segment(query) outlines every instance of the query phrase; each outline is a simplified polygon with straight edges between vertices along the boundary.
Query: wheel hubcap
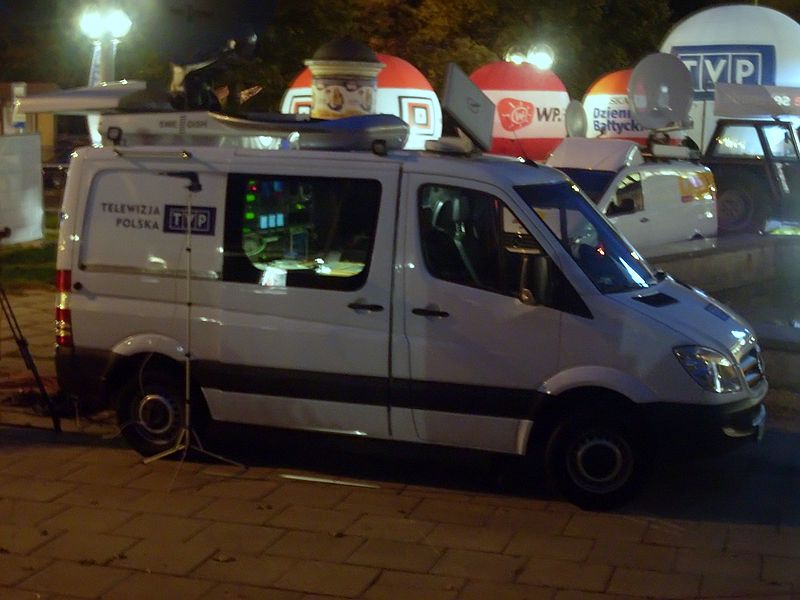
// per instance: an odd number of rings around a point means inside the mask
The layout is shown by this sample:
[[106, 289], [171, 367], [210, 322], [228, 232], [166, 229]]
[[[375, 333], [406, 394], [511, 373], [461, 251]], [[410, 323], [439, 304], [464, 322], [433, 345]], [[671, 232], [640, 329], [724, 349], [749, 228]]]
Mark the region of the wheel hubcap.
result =
[[580, 487], [595, 492], [610, 492], [622, 486], [630, 478], [633, 468], [632, 452], [630, 447], [624, 439], [608, 436], [594, 435], [585, 437], [577, 442], [573, 448], [568, 467], [571, 477]]
[[150, 436], [162, 436], [175, 428], [177, 424], [178, 414], [174, 403], [167, 398], [159, 394], [147, 394], [141, 401], [138, 406], [137, 421], [145, 430]]

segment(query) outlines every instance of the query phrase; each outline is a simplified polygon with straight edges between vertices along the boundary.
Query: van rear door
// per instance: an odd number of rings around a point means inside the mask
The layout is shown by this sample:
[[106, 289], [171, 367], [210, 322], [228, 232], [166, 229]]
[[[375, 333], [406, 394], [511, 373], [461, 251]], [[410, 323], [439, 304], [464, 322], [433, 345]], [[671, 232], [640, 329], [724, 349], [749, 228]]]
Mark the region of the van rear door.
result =
[[[183, 283], [186, 278], [187, 260], [185, 227], [181, 227], [190, 197], [196, 214], [201, 209], [207, 214], [219, 215], [225, 187], [225, 176], [218, 173], [200, 172], [198, 180], [202, 189], [194, 193], [186, 189], [190, 182], [181, 171], [179, 177], [169, 174], [179, 169], [162, 164], [160, 169], [149, 170], [120, 157], [106, 161], [94, 161], [81, 182], [81, 196], [86, 198], [85, 209], [72, 217], [78, 219], [76, 239], [80, 241], [72, 275], [73, 289], [71, 301], [75, 348], [107, 351], [136, 336], [154, 335], [181, 341], [185, 338], [186, 292]], [[192, 244], [192, 278], [199, 280], [214, 279], [222, 265], [214, 230], [214, 218], [204, 222], [204, 232], [195, 223]]]

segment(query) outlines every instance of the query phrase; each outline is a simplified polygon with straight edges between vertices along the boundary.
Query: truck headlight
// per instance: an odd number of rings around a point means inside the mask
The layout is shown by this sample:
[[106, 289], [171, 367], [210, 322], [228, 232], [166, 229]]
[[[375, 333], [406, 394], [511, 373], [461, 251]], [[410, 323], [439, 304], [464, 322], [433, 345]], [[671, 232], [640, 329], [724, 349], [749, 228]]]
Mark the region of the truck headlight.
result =
[[734, 392], [742, 389], [738, 367], [731, 360], [715, 350], [699, 346], [683, 346], [674, 348], [674, 354], [687, 372], [703, 389], [717, 393]]

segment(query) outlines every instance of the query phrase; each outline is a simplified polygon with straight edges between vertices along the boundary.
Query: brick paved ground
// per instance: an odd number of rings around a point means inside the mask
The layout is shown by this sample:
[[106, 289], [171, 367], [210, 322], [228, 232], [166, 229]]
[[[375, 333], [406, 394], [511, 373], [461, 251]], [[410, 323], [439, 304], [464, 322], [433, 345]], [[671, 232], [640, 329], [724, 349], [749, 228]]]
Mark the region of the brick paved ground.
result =
[[800, 528], [779, 522], [757, 524], [735, 520], [689, 520], [646, 514], [636, 510], [607, 514], [584, 512], [562, 502], [538, 496], [526, 497], [386, 481], [340, 478], [338, 484], [290, 480], [285, 475], [314, 476], [309, 471], [257, 466], [245, 470], [199, 462], [160, 461], [148, 466], [116, 439], [70, 431], [57, 435], [45, 429], [48, 421], [31, 416], [35, 428], [0, 426], [0, 598], [392, 598], [542, 598], [551, 600], [636, 597], [677, 598], [800, 598]]
[[[742, 488], [759, 486], [762, 457], [757, 451], [705, 462], [685, 476], [679, 468], [661, 474], [643, 500], [628, 509], [610, 514], [586, 512], [541, 493], [525, 496], [455, 484], [432, 485], [412, 477], [399, 482], [383, 477], [313, 473], [315, 464], [287, 467], [280, 461], [243, 470], [211, 463], [171, 460], [146, 465], [120, 440], [109, 415], [65, 420], [62, 435], [49, 431], [49, 419], [8, 401], [0, 405], [0, 599], [35, 598], [177, 599], [264, 598], [285, 600], [347, 598], [589, 600], [633, 598], [800, 598], [800, 493], [797, 462], [785, 462], [785, 482], [767, 491], [768, 498], [743, 496]], [[12, 299], [45, 376], [51, 376], [48, 294], [39, 293]], [[27, 383], [3, 328], [0, 339], [0, 397]], [[768, 442], [790, 457], [799, 435], [788, 428], [768, 433]], [[320, 477], [328, 482], [291, 480], [287, 476]]]

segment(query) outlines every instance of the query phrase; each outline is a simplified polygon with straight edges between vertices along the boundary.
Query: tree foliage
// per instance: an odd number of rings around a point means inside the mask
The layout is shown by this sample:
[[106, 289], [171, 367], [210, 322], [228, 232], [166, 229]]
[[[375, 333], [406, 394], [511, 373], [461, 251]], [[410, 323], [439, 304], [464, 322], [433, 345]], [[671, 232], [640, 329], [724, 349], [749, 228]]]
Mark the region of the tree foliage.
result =
[[[557, 55], [553, 70], [565, 84], [571, 96], [580, 99], [594, 80], [609, 71], [630, 67], [647, 54], [656, 51], [674, 20], [703, 7], [728, 2], [721, 0], [328, 0], [324, 3], [279, 0], [265, 27], [258, 28], [259, 44], [256, 61], [232, 74], [229, 80], [244, 86], [261, 85], [265, 90], [256, 97], [257, 108], [276, 110], [286, 88], [323, 43], [346, 36], [364, 42], [376, 51], [396, 55], [417, 66], [439, 90], [447, 63], [456, 62], [467, 74], [490, 62], [502, 59], [510, 48], [524, 49], [538, 43], [548, 43]], [[0, 80], [53, 81], [65, 87], [85, 84], [91, 52], [89, 42], [77, 30], [74, 0], [8, 0], [0, 3]], [[169, 70], [165, 57], [148, 46], [145, 35], [135, 27], [123, 41], [118, 52], [117, 76], [166, 82]], [[799, 0], [762, 0], [761, 5], [772, 7], [800, 20]]]
[[441, 85], [447, 63], [455, 62], [468, 73], [489, 62], [500, 60], [510, 48], [525, 48], [544, 41], [554, 48], [557, 59], [554, 68], [574, 97], [581, 97], [593, 80], [605, 72], [631, 66], [641, 57], [655, 50], [669, 26], [670, 11], [667, 0], [463, 0], [456, 2], [449, 0], [330, 0], [323, 5], [299, 6], [293, 3], [280, 3], [264, 37], [259, 74], [267, 84], [261, 100], [276, 106], [284, 89], [320, 45], [335, 38], [348, 36], [366, 43], [376, 51], [396, 55], [409, 61], [422, 71], [437, 89]]

